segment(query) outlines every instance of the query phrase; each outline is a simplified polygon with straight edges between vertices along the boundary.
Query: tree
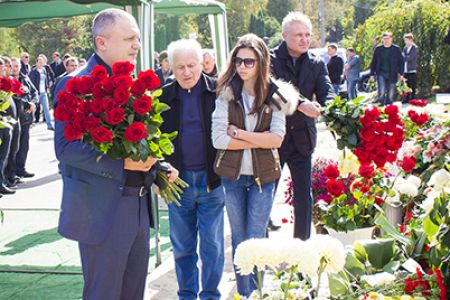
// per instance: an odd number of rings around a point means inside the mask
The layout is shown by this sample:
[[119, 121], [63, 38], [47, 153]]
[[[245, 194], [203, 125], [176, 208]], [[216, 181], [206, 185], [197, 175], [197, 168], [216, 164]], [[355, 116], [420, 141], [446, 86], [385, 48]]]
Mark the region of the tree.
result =
[[414, 0], [410, 1], [396, 0], [392, 4], [384, 3], [376, 8], [374, 14], [363, 24], [358, 27], [356, 31], [356, 38], [353, 45], [360, 56], [364, 58], [363, 62], [364, 67], [368, 68], [374, 51], [372, 40], [375, 37], [380, 37], [384, 31], [391, 31], [393, 34], [394, 42], [403, 47], [403, 35], [409, 32], [413, 33], [415, 37], [415, 42], [419, 48], [418, 67], [417, 74], [418, 80], [417, 85], [419, 94], [426, 96], [430, 94], [432, 86], [438, 85], [443, 89], [449, 89], [450, 85], [450, 80], [448, 74], [448, 67], [450, 64], [450, 48], [442, 42], [446, 34], [450, 25], [450, 6], [449, 2], [428, 0]]
[[284, 17], [290, 12], [295, 10], [298, 1], [294, 0], [270, 0], [267, 2], [267, 6], [266, 8], [268, 15], [272, 16], [280, 23], [281, 23]]
[[257, 15], [252, 14], [250, 18], [250, 22], [248, 32], [253, 33], [257, 35], [262, 38], [265, 37], [271, 37], [281, 30], [281, 27], [278, 21], [274, 17], [268, 16], [261, 10]]

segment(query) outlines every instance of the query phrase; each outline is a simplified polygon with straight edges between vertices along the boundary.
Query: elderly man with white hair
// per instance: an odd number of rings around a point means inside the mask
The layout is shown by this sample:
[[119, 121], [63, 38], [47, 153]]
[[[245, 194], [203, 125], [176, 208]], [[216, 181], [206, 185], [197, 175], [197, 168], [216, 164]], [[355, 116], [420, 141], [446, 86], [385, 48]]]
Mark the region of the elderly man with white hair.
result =
[[[196, 40], [180, 40], [172, 43], [168, 46], [168, 58], [176, 80], [163, 87], [163, 93], [159, 100], [168, 104], [172, 108], [163, 114], [164, 122], [161, 128], [162, 132], [169, 132], [178, 131], [178, 135], [174, 141], [175, 153], [166, 159], [175, 167], [180, 170], [180, 176], [190, 185], [184, 191], [180, 200], [181, 206], [169, 204], [170, 236], [173, 248], [178, 284], [178, 299], [189, 300], [199, 298], [203, 300], [212, 299], [220, 299], [220, 293], [218, 287], [223, 272], [224, 260], [224, 197], [219, 176], [214, 173], [213, 168], [216, 151], [212, 144], [211, 133], [211, 116], [215, 108], [216, 92], [216, 81], [202, 73], [202, 49]], [[199, 255], [202, 261], [201, 280], [201, 291], [199, 291], [199, 271], [197, 265]], [[199, 242], [199, 254], [196, 251]]]

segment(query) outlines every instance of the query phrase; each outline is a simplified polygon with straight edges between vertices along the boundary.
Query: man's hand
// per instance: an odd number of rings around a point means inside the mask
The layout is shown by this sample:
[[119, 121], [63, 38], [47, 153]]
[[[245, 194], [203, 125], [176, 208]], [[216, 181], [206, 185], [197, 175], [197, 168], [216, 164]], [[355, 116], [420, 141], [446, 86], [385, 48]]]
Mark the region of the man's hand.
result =
[[124, 169], [134, 171], [141, 171], [146, 172], [150, 170], [152, 166], [156, 163], [156, 159], [150, 156], [149, 156], [146, 161], [134, 161], [130, 158], [126, 158], [125, 161], [124, 165]]
[[303, 113], [307, 116], [313, 118], [318, 118], [320, 115], [320, 104], [316, 102], [306, 101], [304, 102], [302, 102], [297, 108], [297, 110]]
[[30, 106], [29, 109], [28, 109], [24, 112], [29, 113], [34, 113], [36, 108], [36, 105], [33, 103], [29, 103]]
[[402, 81], [406, 81], [405, 77], [402, 75], [400, 75], [400, 80]]
[[166, 163], [167, 165], [170, 169], [170, 173], [166, 174], [168, 175], [168, 178], [169, 182], [173, 182], [177, 179], [179, 175], [179, 171], [171, 165], [168, 163]]

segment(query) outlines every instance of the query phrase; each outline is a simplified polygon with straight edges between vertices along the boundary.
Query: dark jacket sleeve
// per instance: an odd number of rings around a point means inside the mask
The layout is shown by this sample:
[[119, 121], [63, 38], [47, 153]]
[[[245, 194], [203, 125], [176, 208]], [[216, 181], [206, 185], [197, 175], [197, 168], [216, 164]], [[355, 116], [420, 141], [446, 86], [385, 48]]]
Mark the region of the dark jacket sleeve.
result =
[[336, 96], [332, 87], [331, 82], [329, 78], [325, 63], [321, 61], [320, 61], [316, 67], [319, 69], [318, 77], [317, 75], [316, 80], [316, 85], [315, 83], [316, 88], [315, 95], [316, 93], [317, 101], [323, 106], [324, 106], [326, 101], [333, 100]]

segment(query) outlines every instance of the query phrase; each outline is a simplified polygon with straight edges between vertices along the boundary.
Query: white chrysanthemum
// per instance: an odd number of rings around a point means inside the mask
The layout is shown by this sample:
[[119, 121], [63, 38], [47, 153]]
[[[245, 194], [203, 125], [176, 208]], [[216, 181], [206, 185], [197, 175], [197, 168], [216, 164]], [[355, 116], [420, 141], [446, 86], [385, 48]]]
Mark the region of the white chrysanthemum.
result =
[[371, 286], [376, 286], [381, 285], [392, 282], [393, 281], [396, 279], [396, 276], [392, 274], [385, 272], [381, 272], [383, 273], [378, 273], [371, 275], [365, 275], [361, 276], [361, 279], [365, 281]]
[[397, 191], [401, 194], [411, 197], [416, 197], [418, 194], [418, 188], [412, 183], [408, 181], [404, 180], [402, 184], [397, 187]]
[[418, 188], [420, 187], [422, 181], [421, 180], [419, 177], [413, 175], [409, 175], [411, 176], [408, 176], [406, 180], [411, 183]]
[[398, 192], [396, 191], [394, 191], [394, 196], [390, 197], [391, 196], [386, 197], [386, 202], [391, 205], [396, 206], [400, 202], [400, 198]]
[[311, 247], [318, 253], [321, 260], [324, 259], [326, 263], [326, 266], [324, 272], [328, 273], [336, 273], [340, 271], [344, 268], [345, 263], [346, 255], [343, 244], [337, 239], [327, 235], [316, 235], [312, 236], [308, 243], [311, 243]]
[[238, 267], [238, 272], [242, 275], [247, 275], [252, 274], [255, 266], [262, 270], [266, 267], [276, 268], [283, 260], [280, 254], [280, 248], [279, 244], [273, 242], [268, 239], [250, 239], [239, 244], [236, 250], [234, 260], [234, 264]]
[[424, 200], [420, 206], [422, 207], [425, 212], [425, 215], [428, 215], [433, 208], [434, 204], [434, 201], [436, 197], [430, 196], [428, 198]]
[[281, 250], [283, 261], [285, 263], [289, 266], [297, 266], [299, 271], [311, 277], [317, 274], [317, 272], [320, 262], [320, 258], [317, 252], [310, 244], [299, 239], [293, 239], [283, 243]]
[[433, 186], [435, 190], [440, 191], [444, 189], [446, 187], [450, 187], [450, 173], [444, 169], [441, 169], [437, 171], [433, 173], [433, 174], [428, 182], [428, 186]]
[[404, 185], [406, 181], [403, 177], [400, 177], [396, 178], [396, 179], [394, 183], [393, 188], [398, 191], [401, 185], [402, 187], [403, 183]]

